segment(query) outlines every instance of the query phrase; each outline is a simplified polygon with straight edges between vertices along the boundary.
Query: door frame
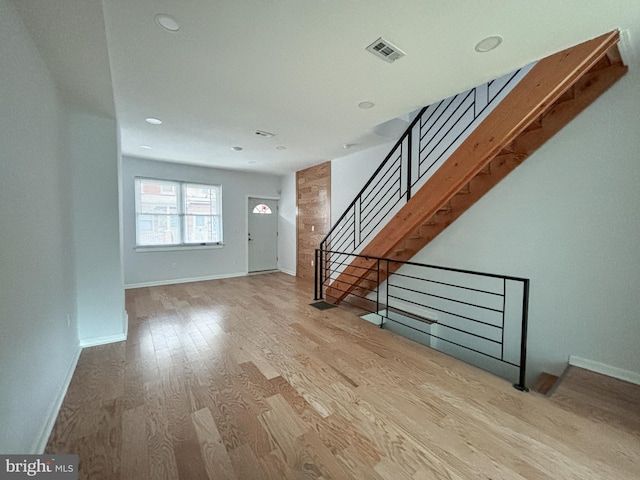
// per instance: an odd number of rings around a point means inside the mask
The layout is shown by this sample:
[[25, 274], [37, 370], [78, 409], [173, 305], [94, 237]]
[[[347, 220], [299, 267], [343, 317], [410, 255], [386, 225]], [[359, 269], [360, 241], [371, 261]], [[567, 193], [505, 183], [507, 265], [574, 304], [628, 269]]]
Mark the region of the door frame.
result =
[[[245, 201], [245, 233], [244, 238], [247, 239], [249, 232], [249, 203], [250, 199], [255, 199], [274, 200], [278, 201], [277, 223], [279, 227], [279, 214], [280, 198], [279, 196], [257, 195], [247, 194]], [[253, 274], [249, 272], [249, 245], [246, 241], [245, 252], [245, 273], [248, 275]], [[279, 243], [278, 238], [276, 239], [277, 245], [277, 249], [276, 253], [277, 257], [276, 262], [276, 269], [278, 269], [277, 267]], [[280, 232], [278, 227], [276, 232]]]

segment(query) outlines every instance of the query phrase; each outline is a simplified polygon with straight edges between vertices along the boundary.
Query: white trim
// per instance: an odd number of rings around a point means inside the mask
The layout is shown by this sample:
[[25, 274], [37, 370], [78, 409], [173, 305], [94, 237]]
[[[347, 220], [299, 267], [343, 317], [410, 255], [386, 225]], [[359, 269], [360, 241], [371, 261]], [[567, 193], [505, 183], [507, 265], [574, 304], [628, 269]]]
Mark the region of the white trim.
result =
[[288, 269], [279, 268], [278, 270], [281, 272], [295, 277], [296, 275], [296, 271], [286, 270]]
[[620, 31], [619, 32], [619, 41], [618, 45], [620, 54], [622, 58], [623, 62], [627, 67], [631, 66], [635, 66], [639, 62], [640, 58], [640, 54], [636, 53], [629, 29], [625, 29]]
[[56, 421], [63, 402], [65, 398], [78, 362], [82, 348], [79, 344], [69, 364], [67, 373], [64, 380], [61, 385], [57, 396], [54, 402], [51, 406], [45, 421], [39, 435], [37, 436], [35, 441], [31, 450], [34, 454], [43, 454]]
[[134, 247], [134, 251], [139, 252], [162, 252], [171, 251], [188, 250], [192, 250], [215, 249], [224, 248], [225, 244], [221, 243], [217, 243], [213, 244], [205, 243], [207, 244], [190, 244], [188, 245], [184, 244], [173, 246], [161, 245], [163, 246], [138, 246]]
[[102, 345], [119, 342], [127, 340], [127, 332], [123, 332], [117, 334], [99, 337], [95, 337], [87, 339], [80, 340], [80, 347], [84, 348]]
[[272, 269], [270, 270], [264, 270], [252, 272], [250, 272], [246, 275], [248, 276], [253, 276], [258, 275], [276, 273], [280, 271], [277, 269]]
[[578, 367], [625, 381], [635, 384], [640, 385], [640, 373], [611, 366], [591, 360], [575, 356], [569, 356], [569, 364]]
[[225, 274], [207, 276], [176, 279], [172, 279], [139, 283], [125, 285], [125, 289], [132, 289], [137, 288], [157, 286], [204, 281], [247, 276], [247, 272], [239, 272], [235, 273]]
[[123, 330], [125, 337], [125, 339], [128, 338], [128, 313], [125, 309], [123, 312]]

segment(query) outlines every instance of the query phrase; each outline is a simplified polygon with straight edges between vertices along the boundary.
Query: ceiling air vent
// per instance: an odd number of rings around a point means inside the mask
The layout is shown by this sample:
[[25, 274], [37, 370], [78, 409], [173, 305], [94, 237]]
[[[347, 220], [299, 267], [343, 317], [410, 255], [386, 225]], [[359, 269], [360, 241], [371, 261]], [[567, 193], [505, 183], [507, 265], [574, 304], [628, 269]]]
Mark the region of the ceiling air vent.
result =
[[366, 50], [381, 58], [387, 62], [392, 63], [396, 60], [406, 55], [403, 51], [386, 40], [381, 37], [380, 38], [367, 47]]

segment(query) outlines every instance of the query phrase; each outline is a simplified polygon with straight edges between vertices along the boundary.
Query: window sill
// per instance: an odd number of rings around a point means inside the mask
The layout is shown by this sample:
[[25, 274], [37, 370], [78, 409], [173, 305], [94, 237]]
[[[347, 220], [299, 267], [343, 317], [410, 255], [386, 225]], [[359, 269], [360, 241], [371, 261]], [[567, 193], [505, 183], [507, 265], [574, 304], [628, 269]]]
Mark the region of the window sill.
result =
[[224, 247], [224, 244], [205, 244], [203, 245], [196, 244], [192, 245], [187, 245], [165, 246], [142, 246], [134, 247], [134, 252], [154, 252], [175, 251], [188, 250], [219, 249]]

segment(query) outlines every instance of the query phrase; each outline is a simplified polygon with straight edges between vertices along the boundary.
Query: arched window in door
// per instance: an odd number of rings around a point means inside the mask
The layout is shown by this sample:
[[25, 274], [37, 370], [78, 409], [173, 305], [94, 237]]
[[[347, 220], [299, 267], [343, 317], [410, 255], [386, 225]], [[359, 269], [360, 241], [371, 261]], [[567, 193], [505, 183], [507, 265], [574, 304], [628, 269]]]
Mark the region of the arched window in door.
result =
[[259, 204], [257, 205], [256, 205], [252, 212], [252, 213], [257, 214], [268, 214], [266, 215], [272, 214], [272, 211], [268, 205], [264, 204]]

